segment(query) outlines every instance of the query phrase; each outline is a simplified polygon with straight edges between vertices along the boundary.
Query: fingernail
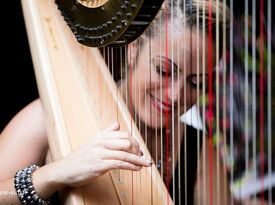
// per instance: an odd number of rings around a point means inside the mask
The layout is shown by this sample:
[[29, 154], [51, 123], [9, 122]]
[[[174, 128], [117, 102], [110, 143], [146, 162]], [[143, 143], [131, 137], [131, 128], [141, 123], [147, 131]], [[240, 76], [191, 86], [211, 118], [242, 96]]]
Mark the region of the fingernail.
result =
[[140, 156], [143, 156], [144, 155], [141, 149], [139, 149]]
[[147, 163], [150, 167], [152, 165], [152, 161], [150, 160], [146, 160]]

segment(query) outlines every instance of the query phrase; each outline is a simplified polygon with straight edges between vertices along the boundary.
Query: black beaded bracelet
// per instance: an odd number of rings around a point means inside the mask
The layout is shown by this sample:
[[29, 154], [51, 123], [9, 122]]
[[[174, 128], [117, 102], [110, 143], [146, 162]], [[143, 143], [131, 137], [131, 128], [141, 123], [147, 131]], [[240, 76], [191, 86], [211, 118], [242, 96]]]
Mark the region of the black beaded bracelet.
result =
[[17, 172], [14, 178], [14, 186], [17, 193], [17, 195], [21, 203], [25, 205], [33, 204], [34, 205], [46, 205], [50, 204], [50, 200], [48, 199], [41, 199], [36, 192], [33, 186], [32, 179], [32, 173], [38, 169], [39, 167], [36, 165], [32, 165], [30, 166], [25, 168]]

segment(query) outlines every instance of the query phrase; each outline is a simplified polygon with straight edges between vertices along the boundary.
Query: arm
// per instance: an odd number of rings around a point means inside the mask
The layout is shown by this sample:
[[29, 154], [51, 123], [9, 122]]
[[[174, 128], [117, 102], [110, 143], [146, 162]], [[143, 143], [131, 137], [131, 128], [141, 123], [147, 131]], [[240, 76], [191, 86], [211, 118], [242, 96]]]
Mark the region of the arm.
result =
[[[53, 172], [52, 168], [54, 168], [53, 164], [51, 164], [42, 167], [33, 173], [33, 183], [37, 192], [42, 198], [46, 198], [50, 197], [53, 193], [62, 188], [62, 185], [57, 182], [49, 173]], [[21, 203], [18, 198], [16, 192], [14, 188], [14, 178], [4, 180], [0, 181], [0, 205], [21, 205]]]
[[48, 146], [46, 135], [46, 130], [44, 124], [44, 117], [42, 108], [39, 99], [30, 104], [18, 113], [10, 122], [1, 133], [0, 138], [0, 204], [20, 204], [14, 189], [13, 184], [13, 177], [17, 171], [31, 164], [35, 164], [42, 165]]
[[[80, 147], [65, 158], [55, 162], [45, 165], [33, 173], [33, 184], [36, 191], [42, 199], [50, 197], [53, 193], [66, 186], [77, 187], [87, 184], [90, 180], [102, 175], [106, 172], [112, 169], [124, 169], [136, 171], [141, 169], [144, 166], [150, 166], [151, 162], [147, 160], [143, 157], [138, 144], [127, 132], [119, 131], [119, 124], [115, 123], [110, 127], [89, 140], [86, 144], [81, 145]], [[42, 107], [39, 101], [35, 101], [20, 112], [8, 125], [1, 134], [0, 139], [0, 170], [4, 170], [0, 174], [0, 191], [9, 192], [14, 192], [13, 183], [13, 177], [17, 171], [31, 164], [37, 164], [41, 165], [44, 160], [48, 147]], [[0, 195], [0, 204], [20, 204], [17, 196], [12, 194], [4, 195]]]
[[0, 138], [0, 180], [1, 180], [13, 177], [18, 170], [31, 164], [35, 164], [42, 165], [44, 158], [48, 148], [47, 136], [46, 135], [46, 130], [44, 122], [44, 116], [42, 108], [39, 99], [30, 104], [18, 113], [10, 122], [1, 133]]

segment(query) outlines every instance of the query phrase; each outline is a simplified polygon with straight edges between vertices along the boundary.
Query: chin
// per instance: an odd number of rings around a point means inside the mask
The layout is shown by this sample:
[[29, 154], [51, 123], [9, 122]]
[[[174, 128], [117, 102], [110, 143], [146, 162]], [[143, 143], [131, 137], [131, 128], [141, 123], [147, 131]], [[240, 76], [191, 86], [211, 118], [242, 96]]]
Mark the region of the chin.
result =
[[165, 128], [166, 126], [166, 122], [164, 116], [163, 117], [162, 121], [160, 121], [160, 115], [158, 119], [150, 119], [150, 117], [147, 119], [141, 119], [145, 125], [149, 128], [154, 129], [158, 129]]
[[[161, 119], [161, 113], [156, 110], [152, 110], [155, 109], [152, 105], [151, 109], [148, 109], [148, 106], [142, 106], [143, 109], [139, 109], [138, 111], [140, 119], [144, 124], [144, 125], [148, 127], [148, 128], [157, 129], [165, 128], [166, 127], [166, 123], [165, 116], [166, 118], [166, 113], [163, 113], [162, 116], [162, 122]], [[170, 112], [168, 115], [169, 123], [169, 125], [172, 117], [172, 115]], [[147, 116], [151, 114], [151, 116]], [[152, 115], [152, 119], [151, 117]]]
[[154, 129], [162, 129], [166, 128], [166, 123], [161, 123], [163, 124], [159, 123], [157, 124], [156, 124], [153, 126], [151, 127]]

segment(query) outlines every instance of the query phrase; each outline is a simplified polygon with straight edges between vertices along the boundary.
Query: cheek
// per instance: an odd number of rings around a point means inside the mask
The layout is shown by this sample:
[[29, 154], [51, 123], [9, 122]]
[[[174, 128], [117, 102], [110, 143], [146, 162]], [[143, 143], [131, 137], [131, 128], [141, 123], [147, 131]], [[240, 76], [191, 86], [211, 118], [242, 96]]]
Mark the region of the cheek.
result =
[[[152, 71], [150, 74], [150, 68], [148, 67], [145, 68], [147, 69], [137, 69], [133, 72], [132, 81], [132, 88], [137, 92], [135, 93], [139, 92], [143, 94], [151, 90], [155, 90], [160, 88], [161, 82], [160, 83], [161, 79], [160, 77], [156, 72]], [[165, 82], [163, 81], [162, 83], [164, 84]]]
[[130, 85], [130, 90], [132, 87], [132, 92], [136, 94], [138, 97], [139, 95], [139, 93], [144, 93], [145, 90], [147, 86], [147, 82], [146, 78], [143, 77], [141, 73], [137, 72], [133, 72], [132, 78], [131, 76], [132, 81]]
[[136, 111], [140, 112], [144, 106], [145, 102], [145, 98], [146, 92], [149, 86], [151, 85], [148, 85], [148, 81], [146, 77], [146, 76], [143, 75], [143, 69], [138, 69], [138, 68], [133, 71], [131, 78], [132, 81], [131, 82], [129, 78], [129, 92], [131, 93], [132, 97], [132, 103]]
[[149, 72], [146, 80], [146, 87], [147, 85], [146, 89], [147, 91], [156, 92], [161, 92], [163, 91], [164, 93], [165, 85], [165, 78], [161, 78], [160, 75], [153, 70], [152, 70], [150, 74]]
[[151, 83], [155, 85], [160, 85], [161, 84], [161, 80], [163, 85], [165, 82], [165, 78], [161, 77], [157, 72], [153, 70], [151, 73]]

